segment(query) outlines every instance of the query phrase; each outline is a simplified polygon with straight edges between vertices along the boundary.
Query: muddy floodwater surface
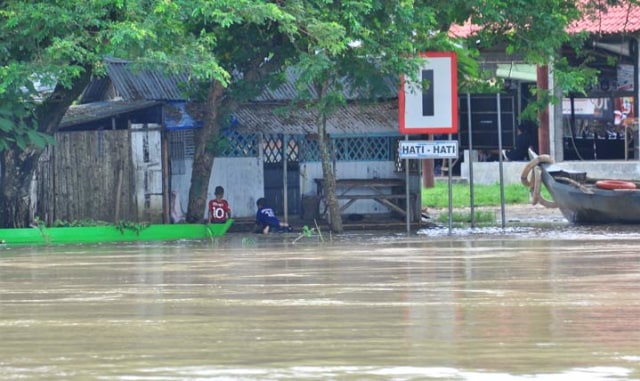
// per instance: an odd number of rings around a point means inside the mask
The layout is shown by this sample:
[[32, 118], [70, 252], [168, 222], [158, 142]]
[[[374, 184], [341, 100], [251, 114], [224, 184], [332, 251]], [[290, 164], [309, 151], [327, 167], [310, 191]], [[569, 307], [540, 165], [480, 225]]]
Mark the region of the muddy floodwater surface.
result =
[[371, 233], [343, 234], [323, 243], [312, 237], [293, 242], [292, 236], [229, 235], [213, 242], [179, 242], [156, 244], [0, 248], [0, 380], [123, 380], [484, 380], [640, 380], [640, 230], [634, 227], [560, 227], [551, 229], [474, 230], [430, 231], [417, 235]]

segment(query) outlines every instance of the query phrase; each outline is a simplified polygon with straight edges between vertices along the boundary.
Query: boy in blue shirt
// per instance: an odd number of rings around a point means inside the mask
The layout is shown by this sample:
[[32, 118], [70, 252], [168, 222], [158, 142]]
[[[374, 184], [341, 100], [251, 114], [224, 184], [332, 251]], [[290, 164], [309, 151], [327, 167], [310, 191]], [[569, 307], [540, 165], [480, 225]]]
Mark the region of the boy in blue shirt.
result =
[[256, 216], [256, 223], [258, 232], [264, 234], [268, 234], [270, 230], [274, 229], [279, 232], [284, 232], [285, 230], [289, 232], [293, 231], [292, 227], [288, 223], [284, 222], [280, 222], [276, 216], [274, 210], [271, 208], [266, 206], [266, 202], [265, 198], [259, 198], [256, 203], [258, 210]]

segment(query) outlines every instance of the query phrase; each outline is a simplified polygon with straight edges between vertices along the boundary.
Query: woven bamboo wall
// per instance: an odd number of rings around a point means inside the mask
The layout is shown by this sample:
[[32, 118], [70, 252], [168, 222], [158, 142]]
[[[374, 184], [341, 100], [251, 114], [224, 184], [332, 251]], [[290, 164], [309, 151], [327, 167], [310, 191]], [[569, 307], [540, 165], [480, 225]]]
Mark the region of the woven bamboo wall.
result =
[[134, 181], [134, 169], [132, 164], [130, 131], [126, 130], [106, 130], [102, 131], [82, 131], [57, 133], [55, 137], [56, 143], [51, 160], [53, 169], [47, 180], [53, 193], [48, 195], [47, 199], [53, 202], [52, 208], [53, 220], [77, 221], [87, 219], [114, 222], [118, 220], [138, 221]]

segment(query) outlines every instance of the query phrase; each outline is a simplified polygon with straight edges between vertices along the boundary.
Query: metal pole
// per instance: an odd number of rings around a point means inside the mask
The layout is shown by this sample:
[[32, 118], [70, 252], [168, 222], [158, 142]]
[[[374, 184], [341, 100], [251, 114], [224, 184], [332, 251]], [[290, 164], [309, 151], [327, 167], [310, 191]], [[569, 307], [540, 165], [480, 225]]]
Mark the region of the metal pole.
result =
[[[410, 202], [409, 181], [410, 176], [409, 175], [409, 159], [405, 159], [405, 194], [406, 198], [405, 207], [406, 219], [405, 217], [406, 223], [406, 227], [407, 235], [411, 234], [410, 233]], [[408, 141], [408, 135], [405, 135], [405, 141]]]
[[501, 215], [501, 223], [503, 230], [505, 227], [505, 214], [504, 191], [503, 166], [502, 143], [502, 127], [501, 118], [502, 120], [501, 111], [501, 100], [500, 93], [497, 93], [497, 111], [498, 117], [497, 121], [498, 125], [499, 164], [500, 193]]
[[467, 106], [468, 128], [469, 164], [469, 172], [470, 194], [470, 201], [471, 223], [471, 227], [474, 228], [475, 226], [475, 205], [474, 196], [473, 163], [473, 158], [472, 151], [473, 153], [472, 134], [472, 125], [471, 102], [471, 98], [470, 93], [467, 92]]
[[[453, 197], [452, 192], [452, 159], [448, 157], [448, 206], [449, 212], [448, 225], [448, 234], [451, 235], [452, 233], [452, 227], [453, 219], [452, 215], [453, 211], [452, 198]], [[451, 134], [447, 135], [450, 142], [452, 138], [452, 135]]]
[[288, 223], [288, 164], [288, 152], [287, 154], [288, 148], [288, 135], [284, 134], [283, 137], [282, 157], [283, 165], [283, 194], [284, 216], [284, 221]]

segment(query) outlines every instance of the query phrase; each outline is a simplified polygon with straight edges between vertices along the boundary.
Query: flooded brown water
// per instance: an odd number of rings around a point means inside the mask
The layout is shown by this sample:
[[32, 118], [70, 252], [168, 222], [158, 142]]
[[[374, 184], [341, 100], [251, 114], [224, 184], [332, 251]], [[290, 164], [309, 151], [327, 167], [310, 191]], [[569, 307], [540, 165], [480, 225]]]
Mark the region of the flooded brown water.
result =
[[73, 246], [42, 248], [0, 248], [0, 380], [191, 380], [640, 380], [640, 231], [635, 228], [565, 228], [539, 229], [429, 231], [421, 235], [346, 234], [324, 243], [305, 238], [294, 243], [291, 236], [230, 235], [215, 242], [186, 242], [146, 245]]

